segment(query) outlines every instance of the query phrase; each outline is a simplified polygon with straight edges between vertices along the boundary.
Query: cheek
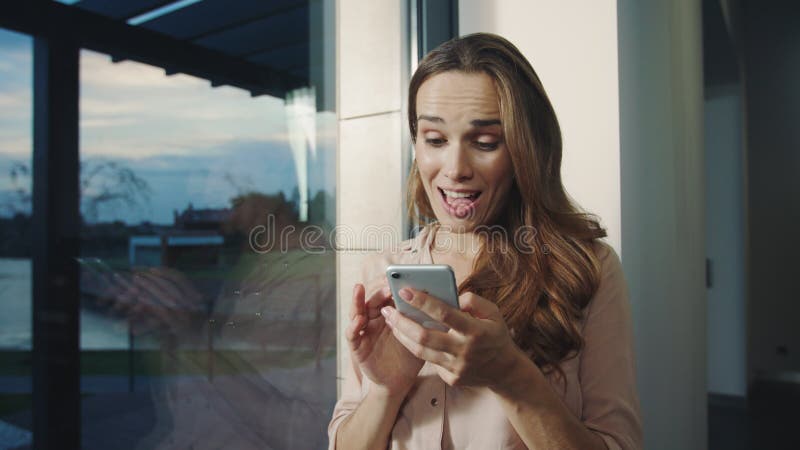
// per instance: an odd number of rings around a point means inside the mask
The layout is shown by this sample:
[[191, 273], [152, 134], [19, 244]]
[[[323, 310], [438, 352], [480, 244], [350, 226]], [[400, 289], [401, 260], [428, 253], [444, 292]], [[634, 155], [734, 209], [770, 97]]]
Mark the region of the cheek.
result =
[[511, 184], [511, 179], [513, 172], [513, 168], [507, 155], [493, 155], [493, 157], [484, 161], [482, 165], [484, 169], [483, 172], [487, 180], [496, 187], [500, 188]]
[[415, 152], [415, 156], [417, 167], [423, 182], [427, 184], [433, 176], [435, 176], [438, 166], [436, 159], [431, 157], [428, 152], [416, 150]]

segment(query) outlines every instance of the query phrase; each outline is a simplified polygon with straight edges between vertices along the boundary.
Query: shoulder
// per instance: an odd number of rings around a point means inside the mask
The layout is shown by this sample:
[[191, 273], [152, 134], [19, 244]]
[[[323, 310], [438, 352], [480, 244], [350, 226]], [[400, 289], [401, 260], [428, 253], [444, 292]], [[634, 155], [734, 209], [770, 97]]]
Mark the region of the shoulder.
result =
[[590, 312], [596, 312], [603, 309], [611, 304], [616, 304], [622, 307], [627, 306], [628, 300], [627, 284], [624, 275], [620, 257], [611, 245], [603, 241], [594, 240], [593, 247], [600, 266], [599, 281], [597, 288], [589, 305]]
[[581, 419], [588, 428], [600, 434], [609, 448], [637, 449], [642, 447], [642, 434], [638, 395], [636, 389], [635, 363], [632, 319], [627, 289], [619, 256], [611, 246], [604, 242], [595, 241], [595, 250], [601, 266], [601, 276], [598, 289], [589, 304], [583, 329], [584, 346], [580, 353], [578, 367], [582, 406]]
[[603, 265], [614, 264], [619, 264], [620, 260], [619, 255], [611, 245], [604, 241], [599, 239], [595, 239], [592, 244], [593, 249], [597, 257]]
[[622, 276], [622, 266], [620, 257], [614, 248], [606, 242], [601, 240], [595, 240], [592, 245], [595, 255], [600, 265], [601, 282], [605, 279], [618, 277]]

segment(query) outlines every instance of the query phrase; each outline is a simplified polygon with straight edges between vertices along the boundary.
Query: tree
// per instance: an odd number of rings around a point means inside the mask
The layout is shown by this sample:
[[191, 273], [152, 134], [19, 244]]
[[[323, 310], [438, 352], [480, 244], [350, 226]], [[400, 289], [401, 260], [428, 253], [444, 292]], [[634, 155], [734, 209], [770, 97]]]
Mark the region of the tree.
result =
[[30, 170], [25, 163], [17, 162], [12, 162], [9, 172], [9, 176], [11, 181], [11, 191], [8, 196], [4, 199], [4, 206], [9, 216], [26, 215], [31, 215], [32, 197], [30, 191], [30, 181], [31, 175]]
[[98, 159], [88, 159], [81, 162], [80, 168], [81, 176], [80, 184], [81, 192], [81, 203], [82, 211], [85, 221], [97, 222], [99, 207], [104, 206], [112, 207], [123, 206], [131, 208], [137, 208], [149, 203], [152, 190], [147, 182], [135, 174], [133, 170], [116, 162]]
[[[81, 211], [85, 220], [93, 222], [97, 221], [100, 206], [137, 208], [149, 203], [152, 190], [148, 183], [128, 167], [115, 161], [91, 158], [83, 160], [80, 164], [80, 179], [79, 183], [81, 204]], [[14, 162], [9, 171], [12, 187], [13, 196], [6, 201], [5, 207], [13, 215], [22, 212], [30, 214], [31, 208], [31, 170], [26, 163]]]

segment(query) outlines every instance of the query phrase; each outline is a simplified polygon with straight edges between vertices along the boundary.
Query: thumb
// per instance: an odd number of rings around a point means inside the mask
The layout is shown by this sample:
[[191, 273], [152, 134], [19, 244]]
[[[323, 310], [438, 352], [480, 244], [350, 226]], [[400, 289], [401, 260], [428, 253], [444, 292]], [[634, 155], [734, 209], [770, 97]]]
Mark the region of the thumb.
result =
[[461, 310], [469, 313], [473, 316], [480, 319], [496, 319], [501, 317], [499, 310], [494, 303], [478, 295], [471, 292], [467, 292], [459, 296], [459, 305]]

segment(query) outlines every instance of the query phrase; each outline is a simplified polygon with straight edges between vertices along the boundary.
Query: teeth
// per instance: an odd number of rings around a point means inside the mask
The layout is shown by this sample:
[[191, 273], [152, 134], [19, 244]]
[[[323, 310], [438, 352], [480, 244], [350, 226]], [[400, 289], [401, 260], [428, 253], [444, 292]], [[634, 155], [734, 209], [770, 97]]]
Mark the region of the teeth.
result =
[[476, 192], [471, 193], [450, 191], [443, 189], [442, 189], [446, 196], [452, 198], [468, 198], [473, 197], [478, 193]]

